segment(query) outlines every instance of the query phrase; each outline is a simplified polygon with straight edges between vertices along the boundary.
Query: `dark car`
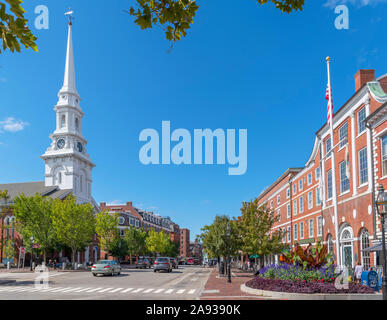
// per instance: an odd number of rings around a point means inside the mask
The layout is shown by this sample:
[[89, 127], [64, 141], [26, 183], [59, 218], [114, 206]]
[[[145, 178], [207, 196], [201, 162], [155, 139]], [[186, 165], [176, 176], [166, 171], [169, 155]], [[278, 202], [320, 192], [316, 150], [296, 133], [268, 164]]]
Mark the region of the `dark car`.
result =
[[146, 258], [141, 258], [139, 259], [135, 262], [136, 266], [136, 268], [142, 268], [146, 269], [147, 268], [151, 268], [151, 264], [149, 260]]
[[175, 258], [170, 258], [171, 263], [173, 268], [177, 269], [178, 268], [178, 264], [179, 264], [177, 259]]

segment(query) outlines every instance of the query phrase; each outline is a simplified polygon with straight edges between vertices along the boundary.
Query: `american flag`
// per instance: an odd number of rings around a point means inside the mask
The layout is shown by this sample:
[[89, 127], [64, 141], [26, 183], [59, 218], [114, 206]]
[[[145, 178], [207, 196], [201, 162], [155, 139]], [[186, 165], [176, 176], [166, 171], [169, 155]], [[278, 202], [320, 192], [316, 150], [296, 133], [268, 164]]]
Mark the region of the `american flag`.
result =
[[[334, 116], [333, 111], [333, 104], [329, 102], [331, 90], [329, 84], [330, 83], [328, 83], [326, 91], [326, 100], [328, 100], [327, 113], [327, 123], [330, 124], [333, 117]], [[331, 95], [332, 97], [332, 94]]]

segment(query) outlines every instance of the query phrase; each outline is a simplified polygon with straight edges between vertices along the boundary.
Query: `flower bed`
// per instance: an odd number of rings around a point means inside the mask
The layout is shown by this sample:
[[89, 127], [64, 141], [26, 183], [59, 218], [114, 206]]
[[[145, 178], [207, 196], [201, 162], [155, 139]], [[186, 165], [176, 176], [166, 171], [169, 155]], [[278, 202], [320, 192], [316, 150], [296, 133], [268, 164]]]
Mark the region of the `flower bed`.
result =
[[334, 282], [311, 282], [304, 280], [296, 280], [296, 281], [276, 279], [268, 279], [260, 277], [256, 277], [245, 284], [249, 288], [271, 291], [292, 293], [311, 294], [319, 293], [334, 294], [375, 294], [374, 290], [366, 286], [360, 284], [352, 283], [348, 283], [348, 289], [336, 289]]

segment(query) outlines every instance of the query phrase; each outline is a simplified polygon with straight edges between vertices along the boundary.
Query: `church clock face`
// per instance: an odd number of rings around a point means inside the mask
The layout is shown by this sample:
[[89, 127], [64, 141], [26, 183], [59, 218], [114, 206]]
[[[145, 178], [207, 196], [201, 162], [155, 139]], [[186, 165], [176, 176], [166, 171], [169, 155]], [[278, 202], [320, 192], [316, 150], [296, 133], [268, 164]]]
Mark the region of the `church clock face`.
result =
[[64, 139], [60, 139], [57, 141], [57, 145], [58, 149], [63, 149], [65, 145], [65, 141]]
[[80, 153], [84, 152], [83, 151], [83, 146], [79, 141], [77, 144], [77, 148]]

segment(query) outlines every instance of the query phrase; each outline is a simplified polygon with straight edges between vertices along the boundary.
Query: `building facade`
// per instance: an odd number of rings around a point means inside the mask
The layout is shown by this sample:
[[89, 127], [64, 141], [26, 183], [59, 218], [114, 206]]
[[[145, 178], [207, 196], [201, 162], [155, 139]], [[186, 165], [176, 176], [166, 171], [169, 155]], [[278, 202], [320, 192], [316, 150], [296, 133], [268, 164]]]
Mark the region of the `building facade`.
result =
[[[386, 172], [384, 162], [387, 158], [387, 137], [386, 111], [387, 93], [387, 74], [376, 79], [374, 70], [359, 70], [355, 76], [355, 92], [341, 108], [337, 110], [333, 118], [333, 140], [330, 134], [329, 125], [326, 124], [316, 132], [315, 141], [311, 155], [303, 168], [289, 169], [258, 197], [260, 204], [264, 204], [279, 217], [272, 230], [284, 232], [283, 242], [293, 245], [297, 242], [303, 246], [321, 240], [333, 254], [337, 264], [353, 268], [359, 261], [366, 269], [379, 264], [379, 253], [363, 251], [370, 246], [381, 241], [380, 220], [376, 212], [373, 201], [379, 184], [385, 184]], [[266, 263], [278, 262], [278, 256], [267, 257]]]
[[190, 255], [190, 230], [185, 228], [181, 228], [183, 229], [180, 229], [180, 257], [185, 258], [189, 257]]

